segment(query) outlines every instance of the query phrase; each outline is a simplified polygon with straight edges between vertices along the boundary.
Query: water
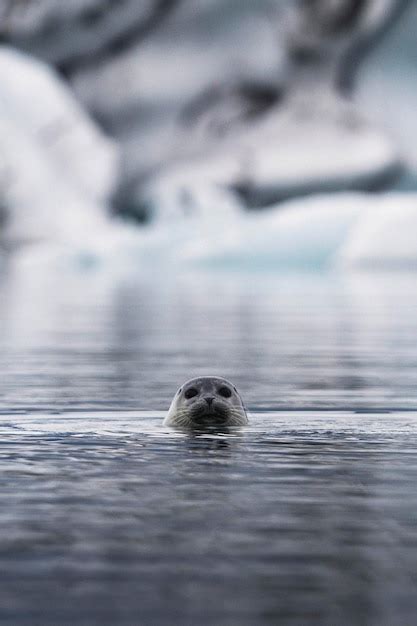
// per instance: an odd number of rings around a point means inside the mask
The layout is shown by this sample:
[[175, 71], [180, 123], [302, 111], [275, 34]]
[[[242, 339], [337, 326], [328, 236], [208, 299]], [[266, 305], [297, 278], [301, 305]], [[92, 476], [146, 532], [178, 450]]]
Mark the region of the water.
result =
[[105, 409], [166, 410], [174, 392], [188, 377], [213, 373], [232, 378], [251, 409], [417, 409], [417, 281], [414, 274], [367, 275], [319, 274], [270, 276], [261, 278], [259, 274], [191, 273], [182, 276], [154, 274], [150, 279], [91, 271], [83, 275], [62, 276], [27, 273], [22, 276], [5, 275], [0, 283], [0, 411], [17, 410]]
[[[92, 271], [68, 276], [4, 273], [0, 285], [0, 469], [0, 619], [9, 624], [311, 624], [385, 626], [414, 623], [417, 609], [416, 535], [417, 423], [417, 292], [413, 275], [287, 275], [265, 277], [217, 273], [145, 278]], [[251, 413], [250, 427], [228, 433], [182, 434], [162, 427], [163, 415], [176, 388], [189, 376], [212, 372], [230, 377], [239, 388]]]

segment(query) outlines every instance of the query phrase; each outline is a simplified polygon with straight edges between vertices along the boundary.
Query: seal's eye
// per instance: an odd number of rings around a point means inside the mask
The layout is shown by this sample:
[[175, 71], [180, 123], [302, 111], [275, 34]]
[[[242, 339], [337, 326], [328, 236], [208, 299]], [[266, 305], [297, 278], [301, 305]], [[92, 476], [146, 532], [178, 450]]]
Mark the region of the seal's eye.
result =
[[185, 398], [188, 399], [189, 399], [196, 396], [198, 393], [197, 389], [192, 387], [192, 388], [187, 389], [184, 394]]
[[228, 387], [224, 386], [218, 390], [219, 395], [220, 395], [225, 398], [230, 398], [232, 394], [231, 390]]

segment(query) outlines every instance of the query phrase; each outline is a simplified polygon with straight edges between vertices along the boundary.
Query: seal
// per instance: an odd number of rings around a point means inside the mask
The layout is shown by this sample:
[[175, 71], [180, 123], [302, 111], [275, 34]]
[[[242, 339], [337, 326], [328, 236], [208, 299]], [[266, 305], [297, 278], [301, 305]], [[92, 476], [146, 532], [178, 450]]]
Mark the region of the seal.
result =
[[187, 429], [226, 426], [242, 426], [248, 423], [246, 411], [240, 396], [235, 386], [227, 380], [221, 377], [205, 376], [188, 380], [176, 393], [172, 401], [168, 412], [163, 424], [167, 426]]

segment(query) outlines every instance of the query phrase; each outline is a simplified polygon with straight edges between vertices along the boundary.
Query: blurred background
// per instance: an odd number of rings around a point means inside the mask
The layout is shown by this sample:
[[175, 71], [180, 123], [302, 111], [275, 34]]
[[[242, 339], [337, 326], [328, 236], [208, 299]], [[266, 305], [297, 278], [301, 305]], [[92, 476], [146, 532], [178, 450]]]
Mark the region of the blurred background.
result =
[[230, 376], [243, 386], [251, 405], [272, 408], [380, 406], [416, 406], [417, 329], [414, 323], [417, 256], [417, 79], [415, 70], [417, 7], [407, 0], [158, 0], [111, 2], [104, 0], [0, 0], [0, 234], [2, 405], [6, 408], [96, 406], [162, 409], [184, 378], [213, 371]]
[[[349, 265], [416, 265], [415, 197], [417, 160], [415, 107], [417, 98], [415, 29], [417, 10], [413, 2], [401, 0], [262, 0], [255, 3], [244, 0], [158, 0], [111, 2], [104, 0], [77, 0], [65, 5], [57, 0], [2, 0], [0, 7], [0, 105], [1, 109], [0, 200], [2, 210], [1, 247], [6, 251], [36, 242], [81, 246], [86, 253], [100, 254], [100, 247], [126, 250], [129, 245], [140, 254], [149, 246], [157, 257], [223, 263], [311, 266], [342, 262]], [[164, 236], [163, 225], [175, 223], [177, 239], [171, 234], [163, 244], [151, 240], [155, 235]], [[142, 236], [120, 226], [120, 217], [135, 223]], [[217, 220], [235, 222], [228, 229], [218, 228]], [[144, 225], [154, 223], [144, 238]]]

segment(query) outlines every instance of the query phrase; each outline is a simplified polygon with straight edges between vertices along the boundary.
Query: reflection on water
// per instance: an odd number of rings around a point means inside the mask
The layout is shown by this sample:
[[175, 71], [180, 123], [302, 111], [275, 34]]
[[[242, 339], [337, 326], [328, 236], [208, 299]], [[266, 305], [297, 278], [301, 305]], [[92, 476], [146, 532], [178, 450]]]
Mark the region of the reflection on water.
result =
[[257, 275], [239, 276], [220, 273], [190, 275], [185, 277], [157, 277], [155, 281], [104, 276], [95, 272], [82, 276], [41, 278], [35, 274], [25, 279], [5, 275], [0, 283], [0, 365], [3, 375], [0, 384], [0, 409], [75, 408], [166, 409], [175, 390], [185, 379], [202, 374], [213, 373], [231, 378], [240, 389], [249, 406], [256, 408], [413, 408], [417, 406], [417, 291], [415, 277], [382, 276], [350, 277], [341, 275], [261, 278]]
[[417, 413], [373, 414], [294, 412], [252, 414], [251, 427], [225, 435], [185, 435], [161, 428], [162, 414], [97, 413], [3, 416], [0, 426], [0, 461], [3, 483], [0, 499], [0, 615], [11, 623], [68, 624], [73, 623], [138, 624], [309, 624], [386, 626], [414, 623], [417, 606], [415, 563], [416, 555]]
[[[294, 276], [262, 278], [211, 273], [150, 281], [90, 273], [80, 277], [3, 276], [0, 283], [0, 449], [0, 619], [11, 624], [209, 624], [224, 625], [298, 624], [386, 626], [414, 623], [417, 609], [416, 559], [417, 411], [417, 293], [413, 277]], [[248, 429], [213, 435], [179, 433], [162, 428], [163, 413], [177, 387], [188, 377], [213, 372], [233, 379], [253, 413]]]

